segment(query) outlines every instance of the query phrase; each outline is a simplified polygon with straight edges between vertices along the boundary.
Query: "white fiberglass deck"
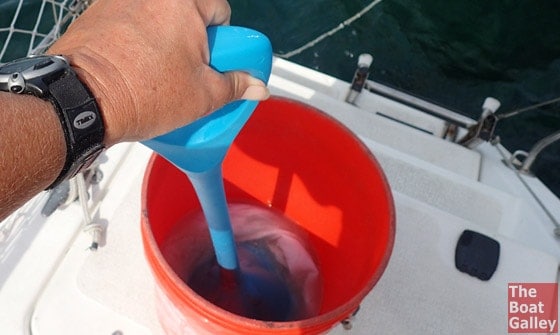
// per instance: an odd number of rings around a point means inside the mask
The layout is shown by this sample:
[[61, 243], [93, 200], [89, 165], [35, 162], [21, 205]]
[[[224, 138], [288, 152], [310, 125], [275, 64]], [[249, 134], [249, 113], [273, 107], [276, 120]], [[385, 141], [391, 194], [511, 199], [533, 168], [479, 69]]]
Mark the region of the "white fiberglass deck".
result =
[[[363, 303], [350, 332], [338, 325], [331, 334], [503, 334], [507, 332], [507, 283], [512, 282], [556, 282], [560, 250], [554, 239], [547, 239], [554, 228], [530, 201], [509, 182], [514, 191], [509, 192], [497, 178], [500, 159], [483, 161], [480, 153], [468, 150], [375, 114], [375, 108], [386, 108], [387, 113], [398, 106], [373, 95], [360, 98], [378, 100], [373, 110], [360, 109], [342, 102], [347, 85], [332, 78], [302, 69], [277, 59], [271, 85], [273, 93], [312, 103], [342, 121], [361, 137], [381, 163], [392, 189], [396, 207], [397, 231], [393, 253], [384, 275]], [[54, 214], [48, 221], [21, 233], [20, 247], [30, 247], [22, 252], [13, 252], [0, 263], [0, 327], [1, 334], [162, 334], [155, 314], [152, 278], [144, 257], [140, 236], [140, 190], [144, 171], [150, 151], [139, 144], [121, 144], [108, 151], [109, 160], [101, 166], [106, 176], [93, 196], [95, 216], [107, 224], [105, 244], [96, 252], [89, 251], [90, 235], [81, 232], [81, 211], [76, 203]], [[501, 243], [501, 254], [498, 267], [490, 281], [482, 281], [455, 270], [454, 253], [458, 237], [465, 228], [489, 235]], [[437, 129], [437, 122], [421, 116], [423, 125]]]

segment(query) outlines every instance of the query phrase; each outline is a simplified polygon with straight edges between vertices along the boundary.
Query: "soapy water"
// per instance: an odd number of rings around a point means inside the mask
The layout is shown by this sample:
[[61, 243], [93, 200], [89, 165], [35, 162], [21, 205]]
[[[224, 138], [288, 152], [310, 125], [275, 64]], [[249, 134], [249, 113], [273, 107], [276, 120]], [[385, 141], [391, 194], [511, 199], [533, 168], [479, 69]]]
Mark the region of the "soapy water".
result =
[[314, 256], [307, 240], [307, 232], [277, 211], [271, 208], [239, 203], [227, 205], [236, 241], [240, 269], [236, 271], [225, 270], [217, 263], [206, 223], [202, 212], [188, 214], [177, 222], [167, 240], [162, 244], [161, 251], [175, 273], [195, 292], [210, 302], [228, 311], [245, 317], [267, 321], [294, 321], [316, 316], [319, 312], [322, 299], [322, 285], [320, 273]]

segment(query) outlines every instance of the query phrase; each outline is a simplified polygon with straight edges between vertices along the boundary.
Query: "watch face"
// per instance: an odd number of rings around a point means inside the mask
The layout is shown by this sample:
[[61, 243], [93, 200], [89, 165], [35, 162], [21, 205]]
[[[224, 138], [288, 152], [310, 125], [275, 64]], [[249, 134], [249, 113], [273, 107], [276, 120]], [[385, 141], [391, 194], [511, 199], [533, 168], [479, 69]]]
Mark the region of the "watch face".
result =
[[43, 98], [48, 94], [48, 86], [53, 82], [58, 80], [65, 72], [70, 67], [65, 59], [59, 56], [38, 56], [21, 59], [0, 66], [0, 91], [7, 91], [22, 94], [31, 94]]
[[41, 68], [49, 65], [53, 63], [50, 57], [46, 56], [39, 56], [37, 57], [25, 58], [8, 63], [0, 66], [0, 74], [11, 74], [17, 72], [22, 72], [27, 69], [34, 68], [32, 69], [37, 70]]

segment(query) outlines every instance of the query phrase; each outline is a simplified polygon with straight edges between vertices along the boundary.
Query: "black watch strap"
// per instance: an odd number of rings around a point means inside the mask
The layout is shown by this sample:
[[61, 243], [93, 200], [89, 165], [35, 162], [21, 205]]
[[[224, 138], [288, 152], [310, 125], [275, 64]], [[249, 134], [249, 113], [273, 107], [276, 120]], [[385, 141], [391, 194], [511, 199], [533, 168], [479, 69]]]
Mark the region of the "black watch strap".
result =
[[103, 150], [104, 127], [99, 108], [91, 92], [79, 79], [74, 71], [69, 66], [62, 74], [51, 83], [47, 83], [49, 94], [48, 98], [53, 104], [61, 122], [67, 147], [66, 159], [62, 170], [57, 179], [46, 189], [51, 189], [63, 181], [75, 175], [89, 166]]

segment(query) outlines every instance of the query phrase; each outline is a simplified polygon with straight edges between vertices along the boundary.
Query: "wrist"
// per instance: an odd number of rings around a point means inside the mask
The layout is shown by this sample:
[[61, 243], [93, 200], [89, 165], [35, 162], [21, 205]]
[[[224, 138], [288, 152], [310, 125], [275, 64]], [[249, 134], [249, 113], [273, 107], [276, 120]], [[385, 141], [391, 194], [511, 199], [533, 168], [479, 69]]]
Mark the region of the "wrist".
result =
[[63, 56], [50, 56], [49, 55], [22, 58], [5, 64], [0, 67], [0, 90], [17, 94], [26, 94], [36, 96], [52, 104], [62, 127], [66, 149], [66, 155], [64, 164], [58, 176], [49, 188], [54, 187], [64, 180], [71, 177], [87, 168], [103, 150], [105, 135], [103, 119], [95, 98], [87, 86], [78, 78], [76, 73]]
[[91, 53], [85, 53], [81, 51], [67, 51], [52, 49], [48, 54], [60, 54], [64, 55], [76, 73], [79, 78], [88, 88], [95, 98], [103, 118], [105, 129], [104, 143], [107, 148], [122, 141], [131, 140], [127, 137], [128, 131], [127, 114], [133, 102], [130, 92], [127, 88], [118, 69], [109, 62]]

